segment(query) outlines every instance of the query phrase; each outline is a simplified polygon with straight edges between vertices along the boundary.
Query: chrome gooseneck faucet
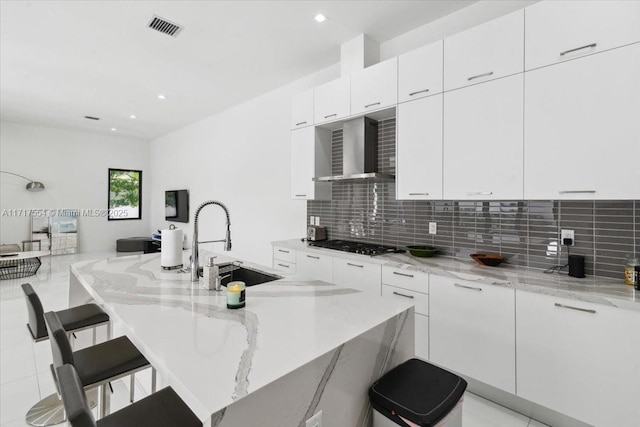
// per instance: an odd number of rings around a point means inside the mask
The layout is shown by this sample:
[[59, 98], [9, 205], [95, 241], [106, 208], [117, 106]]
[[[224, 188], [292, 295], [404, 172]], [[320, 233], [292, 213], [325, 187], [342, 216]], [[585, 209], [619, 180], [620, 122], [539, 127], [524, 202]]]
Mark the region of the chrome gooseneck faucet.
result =
[[[196, 283], [199, 279], [198, 271], [199, 269], [198, 246], [199, 243], [225, 242], [224, 248], [225, 252], [231, 250], [230, 223], [230, 217], [228, 209], [222, 202], [211, 200], [202, 203], [195, 211], [194, 220], [194, 224], [192, 240], [192, 250], [190, 267], [191, 271], [191, 281]], [[201, 210], [208, 205], [218, 205], [225, 211], [226, 217], [226, 235], [225, 239], [199, 242], [198, 239], [198, 218]]]

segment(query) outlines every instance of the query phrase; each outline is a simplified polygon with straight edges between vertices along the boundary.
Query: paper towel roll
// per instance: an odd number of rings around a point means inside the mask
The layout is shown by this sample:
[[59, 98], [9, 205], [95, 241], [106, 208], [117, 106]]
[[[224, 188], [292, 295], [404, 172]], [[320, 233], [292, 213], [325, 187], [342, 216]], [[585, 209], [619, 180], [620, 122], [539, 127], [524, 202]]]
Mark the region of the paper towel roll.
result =
[[182, 251], [183, 233], [182, 229], [174, 228], [172, 229], [164, 229], [161, 234], [162, 238], [161, 243], [161, 267], [168, 269], [182, 267]]

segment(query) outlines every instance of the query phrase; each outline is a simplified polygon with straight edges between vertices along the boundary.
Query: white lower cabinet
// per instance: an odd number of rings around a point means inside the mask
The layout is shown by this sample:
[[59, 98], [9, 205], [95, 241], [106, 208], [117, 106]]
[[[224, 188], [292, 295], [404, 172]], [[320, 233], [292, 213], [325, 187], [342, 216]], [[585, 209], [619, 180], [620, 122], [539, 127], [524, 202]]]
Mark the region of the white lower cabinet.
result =
[[333, 257], [333, 283], [338, 285], [353, 288], [374, 295], [380, 296], [381, 274], [381, 265]]
[[515, 290], [493, 285], [478, 284], [474, 282], [430, 275], [429, 291], [430, 305], [429, 318], [430, 360], [439, 365], [511, 393], [515, 393]]
[[292, 249], [278, 246], [273, 246], [273, 268], [280, 271], [291, 274], [296, 274], [296, 251]]
[[393, 298], [405, 301], [409, 300], [414, 303], [415, 319], [415, 355], [420, 358], [425, 360], [429, 360], [429, 275], [425, 273], [384, 266], [382, 268], [382, 296], [388, 298]]
[[517, 394], [526, 399], [598, 427], [636, 427], [640, 418], [640, 406], [638, 402], [640, 391], [640, 313], [618, 308], [527, 292], [518, 291], [516, 300], [517, 312]]
[[297, 274], [303, 276], [332, 283], [333, 281], [333, 266], [332, 257], [327, 255], [312, 252], [296, 251], [296, 264]]

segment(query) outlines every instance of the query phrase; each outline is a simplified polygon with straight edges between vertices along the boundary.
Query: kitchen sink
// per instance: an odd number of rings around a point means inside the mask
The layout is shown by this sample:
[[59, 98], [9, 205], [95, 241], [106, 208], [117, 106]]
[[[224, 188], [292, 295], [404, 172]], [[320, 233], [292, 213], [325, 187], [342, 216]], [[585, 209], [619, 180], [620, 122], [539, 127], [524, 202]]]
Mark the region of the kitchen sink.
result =
[[247, 287], [269, 282], [283, 278], [277, 275], [267, 273], [241, 266], [236, 263], [224, 263], [218, 265], [220, 273], [222, 286], [226, 286], [231, 281], [243, 281]]

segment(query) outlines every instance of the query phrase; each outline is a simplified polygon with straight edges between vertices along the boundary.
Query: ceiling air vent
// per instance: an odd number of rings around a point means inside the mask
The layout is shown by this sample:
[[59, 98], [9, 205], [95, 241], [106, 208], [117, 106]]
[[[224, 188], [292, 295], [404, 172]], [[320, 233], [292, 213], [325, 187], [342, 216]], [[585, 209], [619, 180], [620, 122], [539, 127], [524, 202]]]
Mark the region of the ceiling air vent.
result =
[[169, 21], [156, 15], [154, 15], [148, 24], [148, 28], [155, 30], [173, 37], [176, 37], [178, 34], [184, 27]]
[[95, 121], [100, 120], [100, 118], [92, 116], [84, 116], [85, 119], [93, 120]]

